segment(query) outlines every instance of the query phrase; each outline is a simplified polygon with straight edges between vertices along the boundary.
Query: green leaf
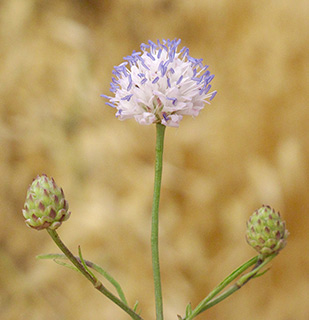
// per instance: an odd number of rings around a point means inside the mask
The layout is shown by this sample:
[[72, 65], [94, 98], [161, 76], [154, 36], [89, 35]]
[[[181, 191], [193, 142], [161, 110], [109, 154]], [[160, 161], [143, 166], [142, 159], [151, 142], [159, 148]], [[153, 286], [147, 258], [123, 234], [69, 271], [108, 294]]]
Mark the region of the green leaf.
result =
[[267, 269], [260, 273], [256, 274], [253, 278], [257, 278], [263, 275], [271, 269], [269, 268], [267, 268]]
[[[100, 274], [108, 281], [113, 285], [123, 303], [128, 304], [123, 291], [121, 287], [117, 281], [108, 273], [101, 267], [98, 265], [88, 260], [84, 260], [84, 263], [90, 268], [91, 268]], [[42, 254], [35, 257], [38, 259], [51, 259], [64, 260], [69, 259], [63, 254]]]
[[79, 272], [79, 271], [76, 267], [72, 265], [56, 259], [53, 259], [54, 262], [60, 265], [68, 268], [75, 271]]
[[78, 246], [79, 257], [80, 257], [81, 262], [83, 265], [85, 269], [93, 278], [97, 280], [94, 274], [90, 271], [85, 262], [82, 256], [81, 248], [82, 247]]
[[42, 255], [38, 255], [37, 254], [36, 259], [69, 259], [63, 254], [40, 254]]
[[190, 316], [192, 314], [192, 310], [191, 303], [189, 303], [186, 308], [186, 317]]
[[139, 302], [140, 301], [136, 301], [133, 307], [133, 311], [136, 312]]
[[139, 305], [139, 301], [137, 300], [134, 305], [133, 307], [133, 311], [140, 315], [141, 312], [140, 311], [138, 312], [137, 313], [137, 309]]

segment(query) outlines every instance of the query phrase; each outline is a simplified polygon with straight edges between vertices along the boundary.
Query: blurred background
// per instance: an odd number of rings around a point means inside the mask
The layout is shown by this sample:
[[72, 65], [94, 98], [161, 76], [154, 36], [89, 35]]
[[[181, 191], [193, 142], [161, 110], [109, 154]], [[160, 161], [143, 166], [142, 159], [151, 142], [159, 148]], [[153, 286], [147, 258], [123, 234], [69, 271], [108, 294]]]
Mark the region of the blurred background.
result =
[[72, 212], [71, 218], [60, 227], [59, 233], [65, 243], [76, 253], [78, 244], [82, 247], [84, 257], [101, 265], [120, 282], [131, 305], [138, 299], [144, 320], [154, 320], [154, 304], [150, 250], [149, 245], [154, 163], [155, 126], [141, 126], [133, 120], [119, 122], [100, 94], [108, 94], [113, 66], [121, 63], [123, 58], [148, 40], [181, 38], [193, 57], [202, 58], [216, 76], [212, 83], [218, 94], [196, 119], [184, 118], [179, 129], [168, 128], [166, 132], [160, 227], [160, 251], [165, 311], [165, 319], [176, 319], [177, 314], [184, 315], [186, 303], [191, 302], [194, 308], [229, 272], [256, 254], [245, 242], [245, 223], [253, 211], [263, 204], [270, 204], [283, 215], [290, 233], [287, 246], [272, 263], [272, 268], [266, 275], [249, 283], [234, 295], [202, 315], [197, 319], [309, 320], [309, 239], [308, 235], [309, 221], [308, 179], [309, 175], [308, 45], [308, 2], [302, 1], [155, 0], [142, 1], [132, 0], [1, 0], [0, 5], [0, 144], [0, 319], [7, 320], [129, 319], [127, 315], [102, 296], [79, 274], [48, 261], [35, 260], [36, 254], [60, 252], [45, 231], [39, 232], [27, 228], [21, 213], [28, 185], [37, 174], [45, 173], [54, 177], [58, 185], [63, 187]]

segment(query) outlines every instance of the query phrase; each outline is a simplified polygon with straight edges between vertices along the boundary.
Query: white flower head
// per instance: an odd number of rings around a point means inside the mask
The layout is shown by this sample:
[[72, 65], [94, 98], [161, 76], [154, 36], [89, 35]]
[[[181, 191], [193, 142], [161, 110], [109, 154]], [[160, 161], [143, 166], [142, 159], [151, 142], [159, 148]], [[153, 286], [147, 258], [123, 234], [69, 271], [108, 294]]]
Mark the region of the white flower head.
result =
[[209, 104], [216, 94], [216, 91], [210, 92], [211, 87], [210, 83], [214, 76], [207, 70], [208, 66], [202, 64], [202, 59], [196, 59], [189, 56], [189, 49], [184, 47], [178, 52], [177, 48], [181, 41], [179, 38], [174, 40], [165, 40], [154, 42], [148, 40], [148, 44], [141, 44], [141, 52], [134, 51], [131, 55], [124, 58], [125, 61], [118, 66], [114, 67], [110, 91], [114, 93], [113, 97], [105, 95], [100, 95], [110, 101], [105, 104], [117, 109], [116, 116], [121, 120], [133, 118], [140, 124], [147, 125], [154, 123], [160, 123], [166, 126], [178, 127], [184, 115], [197, 116], [204, 107], [205, 103]]

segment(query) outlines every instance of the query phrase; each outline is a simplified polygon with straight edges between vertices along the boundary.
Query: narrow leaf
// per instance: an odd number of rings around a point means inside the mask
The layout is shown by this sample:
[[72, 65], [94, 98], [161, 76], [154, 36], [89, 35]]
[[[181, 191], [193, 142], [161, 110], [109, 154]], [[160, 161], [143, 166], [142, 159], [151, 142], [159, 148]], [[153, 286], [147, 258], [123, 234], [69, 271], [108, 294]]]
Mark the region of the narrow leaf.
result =
[[72, 265], [61, 261], [56, 259], [53, 259], [54, 262], [62, 266], [66, 267], [75, 271], [79, 272], [79, 271], [76, 267]]
[[85, 261], [82, 256], [81, 248], [82, 247], [78, 246], [79, 257], [80, 257], [81, 262], [83, 265], [86, 271], [96, 280], [97, 280], [97, 279], [93, 273], [91, 272], [87, 266]]
[[136, 301], [133, 307], [133, 310], [135, 313], [138, 307], [139, 301]]
[[[101, 267], [98, 265], [88, 260], [84, 260], [84, 263], [90, 268], [91, 268], [100, 274], [108, 281], [114, 286], [119, 296], [123, 303], [128, 304], [123, 291], [121, 287], [117, 281], [108, 273]], [[36, 256], [36, 259], [58, 259], [65, 260], [68, 258], [63, 254], [42, 254]]]
[[186, 308], [186, 317], [190, 316], [192, 314], [192, 310], [191, 303], [189, 303]]

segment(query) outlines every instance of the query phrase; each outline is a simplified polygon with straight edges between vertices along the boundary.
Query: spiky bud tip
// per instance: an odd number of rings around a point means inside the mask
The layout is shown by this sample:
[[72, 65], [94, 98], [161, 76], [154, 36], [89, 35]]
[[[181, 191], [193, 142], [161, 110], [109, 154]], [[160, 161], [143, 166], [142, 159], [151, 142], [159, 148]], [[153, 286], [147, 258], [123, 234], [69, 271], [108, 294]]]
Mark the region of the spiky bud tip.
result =
[[289, 234], [284, 221], [282, 219], [279, 212], [277, 212], [268, 205], [263, 205], [262, 207], [254, 212], [247, 223], [246, 239], [249, 245], [259, 252], [259, 253], [265, 257], [270, 255], [274, 253], [277, 253], [285, 247], [287, 242], [287, 238]]
[[63, 190], [57, 186], [53, 178], [49, 178], [45, 174], [41, 175], [38, 175], [33, 181], [29, 187], [27, 192], [26, 199], [22, 213], [25, 218], [25, 222], [28, 226], [37, 230], [47, 229], [48, 228], [54, 230], [58, 228], [62, 223], [68, 219], [70, 215], [68, 203], [65, 199]]

